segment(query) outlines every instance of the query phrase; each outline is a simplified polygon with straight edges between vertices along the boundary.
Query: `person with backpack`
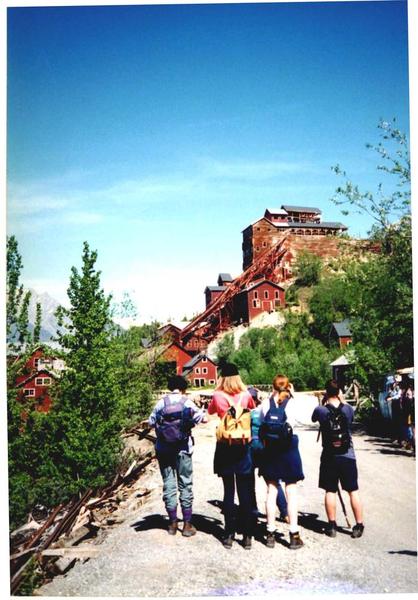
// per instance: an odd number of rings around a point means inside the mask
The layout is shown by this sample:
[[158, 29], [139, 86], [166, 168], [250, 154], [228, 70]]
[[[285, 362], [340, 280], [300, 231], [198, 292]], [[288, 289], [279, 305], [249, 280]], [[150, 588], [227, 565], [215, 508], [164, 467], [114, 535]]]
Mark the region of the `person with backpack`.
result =
[[296, 422], [295, 403], [292, 392], [292, 388], [287, 377], [283, 375], [277, 375], [273, 381], [273, 393], [268, 399], [264, 400], [258, 409], [253, 412], [253, 420], [259, 419], [260, 423], [259, 432], [259, 437], [263, 447], [259, 461], [259, 475], [263, 476], [267, 486], [266, 508], [267, 520], [267, 527], [266, 546], [274, 549], [276, 534], [276, 505], [279, 491], [280, 481], [284, 482], [286, 491], [290, 541], [289, 548], [295, 551], [304, 545], [300, 536], [298, 524], [298, 496], [297, 483], [304, 479], [301, 459], [298, 447], [298, 436], [292, 432]]
[[[260, 413], [256, 408], [251, 411], [251, 451], [254, 468], [259, 468], [262, 460], [264, 447], [259, 435], [261, 422]], [[283, 522], [289, 523], [287, 503], [286, 496], [279, 480], [278, 482], [278, 489], [276, 505], [279, 510], [279, 520]], [[257, 518], [259, 514], [257, 503], [255, 485], [255, 481], [254, 479], [253, 492], [253, 508], [254, 514]]]
[[353, 408], [348, 404], [341, 401], [339, 386], [335, 380], [330, 380], [327, 384], [323, 404], [315, 408], [312, 415], [312, 422], [319, 422], [323, 448], [320, 462], [319, 487], [325, 490], [325, 506], [328, 522], [325, 532], [329, 537], [335, 537], [337, 532], [336, 517], [336, 495], [339, 490], [339, 482], [344, 490], [348, 492], [356, 523], [353, 528], [351, 536], [356, 539], [362, 536], [364, 529], [362, 504], [359, 496], [357, 464], [351, 434], [351, 426], [354, 416]]
[[221, 374], [218, 384], [208, 408], [208, 414], [217, 414], [221, 420], [217, 428], [217, 440], [214, 458], [214, 472], [222, 478], [224, 491], [223, 504], [223, 511], [225, 522], [224, 536], [222, 540], [224, 547], [228, 549], [232, 548], [234, 537], [236, 530], [234, 499], [236, 490], [238, 496], [244, 549], [251, 549], [251, 542], [254, 526], [253, 503], [254, 469], [250, 450], [251, 428], [251, 421], [250, 412], [255, 406], [254, 400], [241, 379], [236, 365], [229, 363], [224, 363], [221, 368]]
[[157, 438], [156, 443], [156, 454], [163, 482], [163, 499], [169, 519], [168, 531], [169, 535], [176, 535], [178, 528], [177, 503], [177, 493], [178, 491], [183, 518], [183, 524], [182, 535], [189, 538], [197, 533], [191, 522], [193, 497], [192, 480], [193, 469], [192, 462], [192, 455], [194, 442], [190, 430], [197, 424], [201, 422], [204, 416], [204, 410], [198, 408], [185, 394], [188, 384], [187, 380], [181, 376], [177, 375], [170, 378], [168, 382], [169, 393], [159, 400], [149, 418], [149, 425], [155, 428]]

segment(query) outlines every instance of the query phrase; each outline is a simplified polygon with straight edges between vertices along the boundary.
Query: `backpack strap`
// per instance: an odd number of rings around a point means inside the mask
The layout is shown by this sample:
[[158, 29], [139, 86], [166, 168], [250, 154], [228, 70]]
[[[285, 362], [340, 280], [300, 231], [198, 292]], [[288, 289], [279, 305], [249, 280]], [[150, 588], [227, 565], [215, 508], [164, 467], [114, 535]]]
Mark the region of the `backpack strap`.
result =
[[236, 407], [237, 406], [241, 403], [241, 393], [240, 391], [237, 403], [235, 403], [233, 399], [227, 393], [223, 391], [221, 391], [221, 392], [228, 402], [228, 403], [230, 407], [232, 406]]
[[164, 409], [168, 408], [169, 404], [169, 395], [167, 394], [163, 397], [164, 405]]
[[276, 410], [276, 409], [280, 412], [281, 421], [284, 422], [286, 421], [285, 409], [289, 400], [289, 398], [285, 400], [281, 403], [277, 405], [274, 398], [274, 394], [272, 394], [270, 398], [270, 409]]

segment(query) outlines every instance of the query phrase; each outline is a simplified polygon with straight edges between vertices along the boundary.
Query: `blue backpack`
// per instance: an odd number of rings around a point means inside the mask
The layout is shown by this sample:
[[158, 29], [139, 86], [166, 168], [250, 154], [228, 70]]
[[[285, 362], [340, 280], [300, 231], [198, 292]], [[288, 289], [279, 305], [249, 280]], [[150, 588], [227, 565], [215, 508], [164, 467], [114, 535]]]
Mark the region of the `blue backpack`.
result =
[[263, 420], [260, 426], [259, 436], [265, 447], [271, 447], [278, 450], [287, 450], [291, 445], [293, 434], [292, 428], [287, 421], [285, 410], [288, 400], [286, 400], [277, 406], [272, 395], [270, 398], [270, 407]]
[[184, 406], [187, 399], [185, 396], [181, 396], [176, 404], [170, 402], [169, 396], [164, 396], [164, 407], [157, 418], [156, 425], [156, 433], [158, 438], [169, 443], [174, 443], [184, 441], [189, 437], [191, 429], [194, 425], [192, 418], [192, 412], [190, 408]]

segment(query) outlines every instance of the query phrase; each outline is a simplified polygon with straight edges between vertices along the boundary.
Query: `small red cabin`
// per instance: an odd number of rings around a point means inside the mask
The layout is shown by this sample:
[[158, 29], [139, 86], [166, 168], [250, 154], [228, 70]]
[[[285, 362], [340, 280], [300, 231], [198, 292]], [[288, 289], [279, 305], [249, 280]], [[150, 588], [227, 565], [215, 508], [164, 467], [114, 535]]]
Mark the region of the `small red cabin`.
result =
[[205, 354], [198, 354], [187, 363], [184, 365], [184, 369], [182, 374], [194, 387], [203, 387], [217, 384], [216, 383], [217, 377], [217, 365]]
[[333, 323], [331, 327], [330, 336], [331, 339], [338, 341], [339, 346], [342, 350], [346, 346], [352, 343], [352, 334], [350, 328], [350, 319], [345, 319], [344, 321], [338, 322]]
[[181, 374], [183, 370], [184, 365], [191, 359], [192, 355], [183, 349], [177, 342], [173, 342], [165, 349], [161, 355], [161, 357], [168, 362], [176, 362], [176, 374]]
[[285, 306], [285, 289], [269, 280], [262, 279], [253, 283], [234, 297], [234, 321], [239, 322], [250, 323], [255, 317], [265, 312], [271, 313], [278, 308]]
[[217, 298], [225, 291], [226, 287], [227, 286], [207, 286], [204, 291], [206, 304], [206, 308]]
[[22, 369], [21, 374], [16, 377], [15, 383], [18, 390], [18, 400], [29, 400], [34, 402], [34, 407], [39, 411], [44, 412], [48, 412], [52, 403], [50, 396], [50, 387], [58, 378], [60, 373], [66, 368], [64, 360], [48, 354], [42, 346], [34, 350], [26, 362]]
[[50, 395], [50, 387], [56, 379], [56, 376], [46, 369], [41, 369], [31, 373], [27, 378], [22, 380], [17, 384], [18, 392], [18, 399], [22, 401], [26, 401], [28, 400], [34, 403], [34, 408], [40, 412], [49, 412], [52, 402]]

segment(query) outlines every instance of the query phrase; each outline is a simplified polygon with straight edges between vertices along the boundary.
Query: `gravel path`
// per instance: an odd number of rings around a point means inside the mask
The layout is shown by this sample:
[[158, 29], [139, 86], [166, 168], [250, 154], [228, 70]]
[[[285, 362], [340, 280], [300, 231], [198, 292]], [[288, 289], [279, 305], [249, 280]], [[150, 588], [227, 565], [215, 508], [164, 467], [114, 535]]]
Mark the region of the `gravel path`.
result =
[[[300, 422], [306, 425], [298, 430], [305, 477], [300, 486], [300, 514], [301, 534], [306, 546], [295, 553], [287, 549], [288, 533], [286, 524], [278, 523], [280, 541], [273, 550], [267, 548], [259, 541], [254, 541], [252, 550], [246, 552], [238, 542], [228, 552], [219, 542], [223, 521], [218, 502], [222, 499], [222, 481], [212, 471], [216, 418], [195, 430], [196, 446], [194, 457], [194, 522], [199, 532], [192, 538], [167, 535], [164, 507], [161, 498], [160, 474], [155, 464], [146, 484], [153, 488], [149, 501], [123, 523], [111, 531], [100, 545], [100, 555], [83, 563], [79, 562], [64, 576], [60, 576], [35, 592], [39, 596], [164, 596], [272, 595], [281, 592], [318, 593], [380, 593], [417, 592], [415, 461], [405, 451], [396, 449], [385, 439], [356, 434], [354, 441], [358, 460], [360, 489], [365, 509], [365, 535], [360, 539], [351, 539], [341, 509], [337, 516], [339, 531], [336, 538], [331, 539], [321, 533], [325, 520], [322, 491], [317, 486], [320, 446], [316, 441], [317, 429], [309, 426], [310, 416], [317, 400], [312, 396], [297, 394]], [[264, 513], [265, 483], [257, 477], [257, 498], [260, 511]], [[348, 497], [344, 494], [345, 504], [349, 506]]]

